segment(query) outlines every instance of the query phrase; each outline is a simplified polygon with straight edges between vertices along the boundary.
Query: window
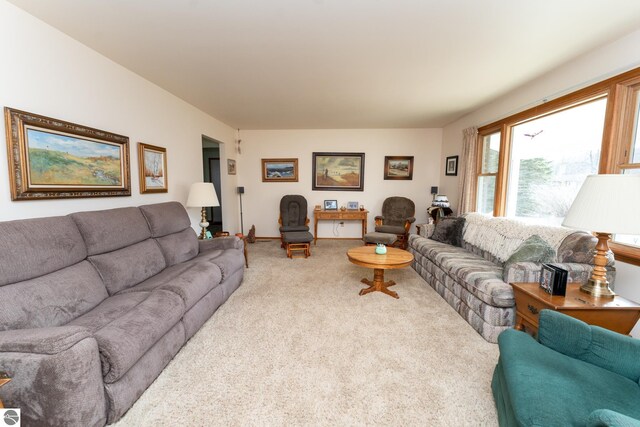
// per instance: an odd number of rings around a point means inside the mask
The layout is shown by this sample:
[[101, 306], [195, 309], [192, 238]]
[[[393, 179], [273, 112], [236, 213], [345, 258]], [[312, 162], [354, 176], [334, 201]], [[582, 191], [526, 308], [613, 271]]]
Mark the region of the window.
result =
[[480, 135], [481, 140], [480, 153], [480, 162], [478, 170], [479, 171], [477, 185], [476, 208], [478, 212], [486, 214], [493, 214], [495, 198], [495, 189], [499, 163], [500, 139], [501, 132], [497, 131], [486, 135]]
[[606, 97], [594, 100], [513, 126], [510, 133], [511, 137], [506, 200], [506, 216], [540, 224], [560, 225], [587, 175], [598, 173], [606, 106]]
[[[586, 176], [594, 173], [640, 174], [640, 68], [638, 68], [537, 106], [480, 128], [478, 142], [478, 167], [476, 187], [476, 210], [488, 215], [516, 217], [534, 223], [560, 224]], [[610, 245], [618, 260], [640, 265], [640, 236], [616, 235]]]

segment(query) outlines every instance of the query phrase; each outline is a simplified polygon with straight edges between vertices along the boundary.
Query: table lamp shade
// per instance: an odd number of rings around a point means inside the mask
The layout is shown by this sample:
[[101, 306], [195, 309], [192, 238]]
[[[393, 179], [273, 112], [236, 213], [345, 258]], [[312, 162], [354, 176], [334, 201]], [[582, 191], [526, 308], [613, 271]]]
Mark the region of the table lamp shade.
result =
[[220, 206], [215, 188], [212, 183], [200, 182], [198, 183], [193, 183], [191, 186], [187, 202], [187, 207], [215, 207]]
[[594, 232], [604, 232], [614, 234], [629, 234], [633, 235], [640, 234], [640, 175], [591, 175], [586, 178], [562, 224], [567, 227], [582, 229]]

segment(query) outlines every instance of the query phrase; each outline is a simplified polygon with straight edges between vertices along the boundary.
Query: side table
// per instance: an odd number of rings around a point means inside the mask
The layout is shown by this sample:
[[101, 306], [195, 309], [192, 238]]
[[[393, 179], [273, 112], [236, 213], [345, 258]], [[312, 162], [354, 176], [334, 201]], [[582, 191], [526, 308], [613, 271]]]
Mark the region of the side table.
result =
[[540, 288], [539, 283], [511, 283], [514, 291], [516, 306], [516, 314], [515, 329], [522, 330], [526, 329], [536, 334], [538, 329], [539, 321], [539, 312], [543, 309], [549, 309], [557, 311], [583, 321], [589, 324], [599, 326], [623, 334], [629, 334], [640, 317], [640, 305], [617, 295], [613, 298], [595, 298], [579, 290], [580, 285], [575, 283], [567, 283], [566, 296], [557, 296], [550, 295]]
[[[7, 374], [1, 371], [0, 372], [0, 387], [1, 387], [5, 384], [11, 381], [11, 377], [10, 379]], [[5, 407], [4, 406], [2, 401], [0, 398], [0, 409]]]

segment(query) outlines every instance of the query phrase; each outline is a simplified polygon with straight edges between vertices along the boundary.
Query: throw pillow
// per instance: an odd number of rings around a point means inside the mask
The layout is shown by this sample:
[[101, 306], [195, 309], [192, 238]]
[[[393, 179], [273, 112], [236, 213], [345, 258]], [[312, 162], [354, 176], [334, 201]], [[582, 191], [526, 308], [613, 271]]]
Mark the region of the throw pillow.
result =
[[430, 239], [455, 246], [462, 247], [462, 233], [466, 219], [462, 217], [446, 217], [440, 219], [436, 225], [433, 233]]
[[504, 264], [507, 265], [518, 262], [533, 262], [540, 263], [553, 262], [554, 260], [555, 252], [549, 244], [538, 235], [532, 235], [522, 243], [519, 247], [509, 258]]

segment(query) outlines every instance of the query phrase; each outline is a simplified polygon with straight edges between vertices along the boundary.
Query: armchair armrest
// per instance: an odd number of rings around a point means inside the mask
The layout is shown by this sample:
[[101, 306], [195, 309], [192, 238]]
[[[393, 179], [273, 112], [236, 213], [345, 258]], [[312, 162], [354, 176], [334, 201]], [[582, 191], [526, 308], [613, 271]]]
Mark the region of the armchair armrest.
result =
[[640, 427], [640, 421], [612, 410], [604, 409], [600, 409], [592, 412], [588, 417], [586, 427]]
[[380, 221], [384, 220], [384, 216], [380, 215], [378, 215], [373, 218], [376, 220], [376, 221], [378, 220], [382, 220]]
[[242, 250], [244, 246], [244, 241], [236, 236], [229, 236], [227, 237], [221, 237], [210, 239], [202, 240], [198, 240], [199, 246], [199, 253], [214, 250], [238, 249]]
[[414, 217], [410, 217], [405, 220], [410, 224], [414, 223], [416, 220], [416, 218]]
[[85, 328], [74, 326], [63, 326], [49, 328], [0, 331], [0, 371], [6, 372], [13, 380], [4, 386], [0, 392], [4, 405], [21, 409], [23, 425], [104, 425], [107, 421], [107, 405], [97, 342]]
[[552, 310], [541, 310], [539, 319], [538, 340], [543, 345], [568, 356], [600, 367], [628, 378], [637, 383], [640, 379], [640, 340], [635, 339], [597, 326], [591, 326], [579, 320]]

